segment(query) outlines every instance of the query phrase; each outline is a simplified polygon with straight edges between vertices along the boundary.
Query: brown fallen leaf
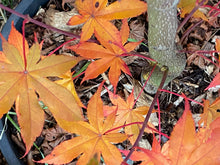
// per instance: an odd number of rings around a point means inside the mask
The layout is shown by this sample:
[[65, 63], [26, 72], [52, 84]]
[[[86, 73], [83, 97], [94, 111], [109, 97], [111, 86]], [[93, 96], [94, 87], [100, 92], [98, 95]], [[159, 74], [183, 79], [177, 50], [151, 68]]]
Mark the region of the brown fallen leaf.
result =
[[75, 0], [62, 0], [62, 7], [64, 11], [65, 9], [64, 5], [67, 3], [72, 6], [74, 6], [75, 2]]
[[78, 14], [77, 10], [74, 8], [70, 11], [64, 11], [62, 12], [58, 10], [56, 10], [50, 7], [46, 12], [46, 15], [44, 19], [46, 24], [50, 25], [56, 28], [67, 31], [71, 31], [71, 29], [80, 27], [82, 25], [78, 25], [72, 26], [67, 25], [68, 22], [71, 17]]
[[134, 20], [136, 21], [132, 21], [130, 24], [130, 35], [129, 37], [136, 40], [136, 41], [140, 41], [144, 39], [145, 25], [138, 22], [138, 20]]

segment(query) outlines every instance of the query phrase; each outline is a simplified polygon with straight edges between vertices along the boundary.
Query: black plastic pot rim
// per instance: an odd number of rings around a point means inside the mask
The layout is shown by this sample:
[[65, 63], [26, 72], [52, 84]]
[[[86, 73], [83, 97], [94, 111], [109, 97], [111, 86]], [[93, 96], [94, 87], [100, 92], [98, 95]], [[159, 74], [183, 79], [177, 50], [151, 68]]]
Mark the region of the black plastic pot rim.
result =
[[[0, 141], [0, 149], [6, 160], [9, 165], [24, 165], [24, 163], [17, 155], [18, 152], [13, 143], [11, 139], [7, 133], [7, 129], [2, 135], [2, 139]], [[27, 14], [31, 17], [33, 17], [41, 6], [46, 4], [50, 0], [22, 0], [16, 8], [15, 11], [16, 11], [25, 15], [27, 15]], [[14, 24], [17, 30], [18, 29], [20, 32], [22, 25], [23, 19], [18, 17], [18, 16], [12, 14], [7, 21], [3, 28], [1, 32], [2, 35], [7, 39], [10, 32], [11, 26], [11, 22], [14, 21]], [[0, 129], [1, 131], [5, 130], [3, 128], [5, 124], [5, 121], [4, 116], [0, 121]], [[2, 44], [0, 39], [0, 50], [2, 50]]]

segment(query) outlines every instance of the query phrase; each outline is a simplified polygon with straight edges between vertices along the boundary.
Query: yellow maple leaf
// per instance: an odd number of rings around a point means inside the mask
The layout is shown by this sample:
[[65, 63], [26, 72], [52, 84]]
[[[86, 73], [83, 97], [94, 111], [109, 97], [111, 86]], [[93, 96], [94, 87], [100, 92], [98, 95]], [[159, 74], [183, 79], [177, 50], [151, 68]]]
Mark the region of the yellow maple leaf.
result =
[[55, 81], [56, 83], [61, 85], [68, 89], [73, 95], [76, 101], [80, 107], [84, 107], [85, 109], [85, 107], [82, 103], [80, 99], [77, 94], [74, 83], [73, 84], [72, 74], [70, 70], [64, 74], [58, 77], [63, 78], [60, 80]]
[[210, 104], [209, 100], [204, 100], [204, 111], [202, 115], [201, 116], [201, 120], [200, 118], [199, 124], [203, 124], [201, 123], [204, 122], [204, 125], [205, 127], [210, 125], [213, 121], [219, 117], [220, 117], [220, 112], [218, 112], [218, 109], [220, 109], [220, 97], [218, 98], [210, 105]]
[[[180, 15], [183, 19], [185, 16], [185, 14], [189, 14], [194, 8], [194, 6], [195, 8], [197, 4], [196, 3], [197, 0], [180, 0], [180, 1], [177, 7], [181, 9], [181, 15]], [[193, 15], [193, 17], [197, 18], [201, 18], [206, 21], [208, 21], [207, 17], [198, 9]], [[203, 0], [199, 0], [200, 3]], [[204, 2], [207, 3], [207, 2], [208, 1]]]

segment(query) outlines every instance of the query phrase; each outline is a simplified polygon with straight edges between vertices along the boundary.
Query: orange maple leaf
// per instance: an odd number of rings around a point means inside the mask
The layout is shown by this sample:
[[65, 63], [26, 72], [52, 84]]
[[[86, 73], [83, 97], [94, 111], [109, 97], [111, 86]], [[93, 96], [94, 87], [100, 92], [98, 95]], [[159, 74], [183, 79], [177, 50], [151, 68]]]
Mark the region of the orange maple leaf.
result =
[[12, 23], [11, 31], [7, 42], [2, 36], [2, 45], [3, 51], [0, 55], [0, 65], [0, 117], [9, 111], [15, 100], [16, 100], [16, 110], [19, 124], [21, 128], [21, 134], [26, 146], [26, 154], [27, 154], [36, 138], [41, 133], [44, 122], [44, 112], [39, 105], [37, 93], [42, 101], [48, 106], [58, 123], [62, 126], [61, 119], [64, 120], [75, 121], [82, 120], [81, 110], [72, 94], [68, 90], [61, 86], [50, 81], [47, 77], [52, 76], [58, 76], [64, 73], [78, 63], [81, 58], [77, 58], [69, 56], [54, 55], [41, 59], [40, 50], [40, 45], [36, 43], [29, 49], [26, 39], [24, 44], [25, 50], [25, 56], [23, 53], [23, 37], [15, 28]]
[[[111, 101], [115, 106], [105, 106], [104, 109], [104, 114], [107, 116], [113, 112], [117, 111], [117, 117], [115, 122], [115, 126], [123, 126], [121, 125], [137, 122], [143, 122], [144, 120], [144, 116], [142, 115], [146, 115], [149, 109], [150, 108], [146, 106], [136, 107], [138, 108], [133, 108], [134, 102], [134, 97], [133, 92], [130, 94], [126, 101], [124, 101], [121, 97], [117, 95], [112, 93], [113, 92], [108, 91], [109, 97]], [[125, 133], [129, 135], [132, 135], [129, 139], [132, 144], [134, 143], [139, 133], [140, 127], [141, 129], [141, 124], [131, 124], [133, 125], [126, 126], [125, 129]], [[155, 127], [150, 123], [148, 124], [152, 127]]]
[[[220, 117], [219, 117], [211, 123], [209, 127], [200, 128], [198, 132], [196, 133], [194, 121], [191, 113], [189, 107], [189, 103], [187, 99], [185, 101], [185, 109], [183, 114], [176, 124], [170, 137], [170, 140], [164, 144], [161, 151], [157, 144], [152, 146], [152, 151], [140, 148], [143, 152], [135, 151], [133, 156], [131, 156], [131, 160], [143, 160], [142, 165], [150, 164], [157, 164], [184, 165], [192, 165], [199, 164], [197, 165], [210, 164], [220, 164], [219, 147], [220, 149]], [[129, 152], [127, 151], [120, 151], [126, 154]]]
[[78, 165], [85, 165], [96, 155], [100, 161], [100, 154], [104, 158], [105, 164], [110, 165], [115, 164], [119, 164], [123, 161], [121, 154], [117, 148], [111, 143], [117, 143], [122, 142], [127, 139], [127, 135], [121, 133], [107, 132], [113, 128], [116, 116], [114, 112], [105, 119], [103, 112], [103, 104], [100, 96], [101, 94], [101, 90], [103, 83], [99, 87], [97, 91], [90, 100], [88, 105], [87, 112], [89, 122], [79, 122], [75, 123], [70, 122], [66, 122], [69, 128], [68, 131], [74, 133], [80, 135], [70, 140], [68, 140], [62, 143], [53, 150], [52, 153], [38, 163], [60, 164], [67, 163], [78, 156], [81, 155], [77, 162]]
[[[140, 42], [136, 42], [128, 43], [124, 46], [120, 47], [110, 42], [103, 41], [100, 37], [100, 41], [102, 45], [99, 45], [95, 43], [85, 42], [69, 47], [72, 50], [84, 57], [88, 59], [99, 59], [97, 60], [92, 62], [88, 67], [85, 72], [85, 77], [84, 75], [83, 81], [90, 79], [96, 78], [98, 75], [104, 72], [110, 67], [109, 74], [109, 79], [111, 83], [114, 87], [114, 91], [116, 91], [116, 89], [120, 74], [121, 74], [121, 70], [125, 73], [129, 75], [131, 75], [129, 69], [126, 64], [120, 57], [120, 55], [128, 53], [133, 50], [136, 46], [140, 44]], [[122, 44], [123, 46], [125, 44], [128, 38], [129, 34], [129, 29], [126, 18], [123, 22], [120, 32], [121, 36]]]
[[[183, 19], [185, 16], [185, 14], [189, 14], [194, 8], [197, 4], [196, 5], [197, 0], [180, 0], [180, 1], [177, 7], [181, 9], [181, 15], [180, 15]], [[193, 15], [195, 18], [201, 18], [206, 21], [208, 21], [207, 17], [198, 9]], [[198, 0], [198, 2], [200, 2], [203, 0]], [[204, 4], [208, 2], [206, 0], [206, 2]]]
[[196, 137], [195, 126], [190, 109], [189, 103], [187, 99], [185, 99], [185, 109], [183, 114], [175, 126], [172, 133], [171, 134], [169, 143], [166, 144], [169, 144], [168, 151], [168, 156], [171, 160], [173, 165], [174, 164], [188, 164], [187, 160], [191, 154], [191, 153], [198, 145], [198, 141]]
[[96, 32], [97, 32], [99, 36], [106, 40], [106, 41], [119, 42], [119, 44], [121, 40], [117, 28], [110, 22], [108, 21], [116, 19], [122, 19], [132, 17], [139, 15], [147, 10], [147, 4], [138, 0], [119, 0], [107, 6], [108, 0], [76, 0], [75, 4], [80, 14], [81, 15], [76, 15], [71, 18], [68, 23], [70, 25], [75, 25], [85, 23], [82, 28], [81, 39], [81, 41], [85, 41], [89, 39], [95, 31]]
[[[200, 144], [192, 151], [189, 159], [188, 160], [187, 164], [193, 164], [191, 165], [197, 164], [201, 165], [204, 164], [204, 165], [208, 163], [209, 164], [216, 165], [220, 164], [220, 156], [219, 152], [220, 144], [220, 117], [219, 117], [211, 123], [209, 128], [207, 128], [203, 130], [198, 133], [197, 134], [198, 140], [200, 137]], [[202, 136], [199, 135], [201, 134]]]
[[[185, 109], [183, 114], [175, 126], [173, 131], [171, 134], [170, 141], [163, 146], [162, 152], [167, 153], [165, 156], [168, 156], [172, 163], [171, 164], [183, 165], [186, 164], [192, 165], [197, 164], [206, 164], [207, 162], [210, 164], [219, 164], [220, 162], [219, 156], [220, 138], [219, 140], [220, 134], [219, 132], [220, 128], [219, 121], [220, 123], [220, 118], [218, 118], [210, 124], [210, 127], [206, 127], [202, 128], [196, 133], [194, 121], [191, 114], [188, 102], [186, 98], [185, 103]], [[167, 151], [164, 151], [163, 148], [167, 149]]]

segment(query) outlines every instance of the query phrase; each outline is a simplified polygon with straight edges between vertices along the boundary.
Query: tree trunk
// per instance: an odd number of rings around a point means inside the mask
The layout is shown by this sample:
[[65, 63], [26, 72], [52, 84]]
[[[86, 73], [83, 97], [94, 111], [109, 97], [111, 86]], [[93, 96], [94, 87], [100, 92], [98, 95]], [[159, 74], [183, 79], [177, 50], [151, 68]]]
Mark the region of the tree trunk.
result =
[[[184, 54], [177, 53], [175, 39], [177, 27], [177, 8], [178, 0], [147, 0], [148, 8], [148, 19], [149, 23], [148, 36], [148, 40], [149, 50], [150, 56], [158, 62], [157, 66], [155, 70], [150, 78], [149, 82], [145, 89], [148, 93], [155, 93], [157, 88], [161, 81], [162, 77], [162, 73], [159, 69], [163, 66], [167, 66], [169, 69], [169, 73], [165, 85], [167, 85], [172, 79], [176, 77], [182, 72], [185, 67], [186, 62]], [[147, 76], [146, 75], [146, 71], [143, 71], [142, 77], [146, 80]]]

